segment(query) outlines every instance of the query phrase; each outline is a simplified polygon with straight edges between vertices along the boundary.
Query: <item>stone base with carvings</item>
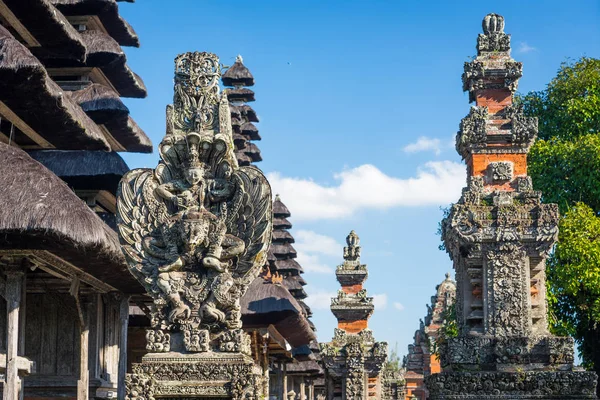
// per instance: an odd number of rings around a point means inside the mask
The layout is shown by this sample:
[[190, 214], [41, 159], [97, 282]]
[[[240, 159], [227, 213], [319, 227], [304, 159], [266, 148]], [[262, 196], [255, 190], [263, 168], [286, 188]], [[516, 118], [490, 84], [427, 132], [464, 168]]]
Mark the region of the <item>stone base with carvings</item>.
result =
[[503, 337], [481, 336], [464, 336], [450, 339], [443, 345], [441, 361], [445, 371], [459, 370], [495, 371], [550, 370], [572, 370], [574, 360], [573, 356], [574, 350], [573, 338], [567, 337], [545, 336], [531, 337]]
[[596, 373], [585, 371], [528, 371], [526, 372], [445, 372], [431, 375], [425, 379], [431, 400], [448, 400], [471, 399], [489, 400], [496, 399], [510, 400], [525, 399], [554, 399], [558, 400], [577, 399], [596, 399], [595, 391], [597, 379]]
[[209, 398], [216, 399], [225, 398], [235, 400], [257, 400], [263, 395], [261, 391], [263, 378], [259, 367], [255, 366], [251, 358], [241, 353], [221, 353], [208, 352], [193, 354], [169, 353], [151, 353], [144, 356], [141, 363], [133, 364], [133, 373], [126, 376], [126, 400], [184, 399], [188, 400]]

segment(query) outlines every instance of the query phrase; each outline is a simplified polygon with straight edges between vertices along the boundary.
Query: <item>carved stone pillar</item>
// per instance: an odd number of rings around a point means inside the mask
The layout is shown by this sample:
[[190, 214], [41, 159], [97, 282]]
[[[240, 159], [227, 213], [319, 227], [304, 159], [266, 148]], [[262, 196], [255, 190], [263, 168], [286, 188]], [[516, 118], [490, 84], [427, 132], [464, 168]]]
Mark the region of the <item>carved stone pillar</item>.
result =
[[288, 390], [288, 386], [287, 367], [287, 363], [283, 361], [282, 366], [283, 364], [282, 373], [282, 396], [281, 396], [284, 400], [287, 396]]
[[490, 13], [483, 20], [484, 33], [478, 36], [477, 57], [464, 65], [463, 89], [469, 92], [469, 100], [476, 103], [461, 122], [455, 146], [467, 165], [467, 186], [447, 217], [442, 222], [443, 239], [457, 271], [457, 297], [456, 306], [459, 336], [448, 339], [441, 349], [442, 373], [428, 376], [425, 381], [432, 400], [479, 399], [595, 399], [596, 377], [594, 373], [575, 370], [573, 363], [573, 339], [550, 335], [547, 328], [545, 286], [545, 259], [558, 237], [558, 205], [541, 203], [541, 193], [533, 189], [531, 178], [527, 174], [527, 155], [537, 135], [537, 119], [525, 116], [522, 107], [513, 103], [513, 96], [522, 73], [522, 64], [510, 57], [510, 36], [504, 33], [504, 17]]

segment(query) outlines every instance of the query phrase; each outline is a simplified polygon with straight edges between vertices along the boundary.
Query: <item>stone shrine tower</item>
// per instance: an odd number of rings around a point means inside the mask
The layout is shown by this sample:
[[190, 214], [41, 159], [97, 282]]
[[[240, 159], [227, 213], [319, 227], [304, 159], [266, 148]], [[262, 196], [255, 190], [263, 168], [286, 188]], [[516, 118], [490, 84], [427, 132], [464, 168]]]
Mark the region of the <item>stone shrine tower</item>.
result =
[[457, 150], [467, 164], [468, 185], [457, 204], [453, 205], [450, 215], [442, 222], [443, 240], [454, 263], [457, 285], [456, 314], [460, 332], [457, 338], [450, 339], [442, 350], [442, 373], [432, 375], [425, 380], [432, 399], [595, 399], [595, 373], [576, 370], [573, 366], [573, 339], [549, 335], [546, 316], [545, 259], [557, 239], [559, 214], [556, 204], [541, 204], [541, 192], [533, 191], [531, 179], [527, 174], [527, 154], [537, 135], [537, 119], [524, 116], [522, 108], [513, 103], [513, 96], [522, 73], [522, 64], [510, 58], [510, 36], [504, 33], [504, 17], [490, 13], [483, 20], [483, 34], [479, 34], [477, 43], [478, 57], [464, 65], [463, 89], [468, 92], [470, 101], [476, 103], [461, 122], [456, 141]]
[[344, 249], [344, 262], [336, 268], [336, 276], [342, 287], [338, 292], [337, 297], [332, 299], [331, 310], [338, 321], [338, 326], [335, 330], [333, 340], [328, 343], [321, 344], [321, 352], [326, 371], [327, 400], [351, 400], [383, 399], [382, 390], [382, 381], [380, 373], [387, 358], [387, 342], [375, 342], [372, 332], [368, 328], [368, 320], [374, 311], [373, 298], [368, 297], [363, 285], [368, 275], [367, 266], [360, 263], [360, 255], [359, 236], [352, 230], [346, 239], [347, 245]]

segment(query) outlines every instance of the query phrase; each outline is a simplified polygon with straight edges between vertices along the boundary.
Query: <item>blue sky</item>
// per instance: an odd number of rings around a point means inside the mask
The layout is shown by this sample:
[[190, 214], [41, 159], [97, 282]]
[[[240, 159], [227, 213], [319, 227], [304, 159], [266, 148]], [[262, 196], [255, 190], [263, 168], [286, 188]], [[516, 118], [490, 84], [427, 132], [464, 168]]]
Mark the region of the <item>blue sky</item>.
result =
[[[378, 340], [386, 340], [404, 354], [438, 284], [453, 267], [447, 255], [438, 250], [437, 224], [441, 217], [440, 207], [458, 199], [465, 177], [464, 166], [452, 146], [460, 119], [469, 112], [468, 96], [461, 91], [462, 64], [476, 54], [475, 47], [483, 16], [492, 11], [506, 16], [506, 32], [512, 34], [513, 58], [524, 63], [524, 73], [518, 91], [542, 90], [566, 58], [600, 57], [600, 7], [598, 1], [508, 1], [498, 2], [468, 1], [281, 1], [182, 1], [143, 0], [133, 4], [121, 3], [121, 14], [132, 24], [141, 38], [141, 49], [126, 49], [130, 66], [145, 80], [149, 94], [145, 100], [126, 100], [134, 118], [157, 145], [164, 134], [166, 105], [172, 101], [173, 58], [179, 53], [194, 50], [215, 52], [227, 66], [232, 64], [239, 53], [255, 78], [256, 102], [251, 104], [262, 121], [257, 125], [263, 140], [257, 143], [265, 160], [259, 164], [290, 209], [301, 262], [306, 270], [307, 289], [320, 341], [330, 341], [336, 321], [329, 310], [329, 299], [339, 287], [333, 272], [342, 259], [342, 245], [350, 229], [358, 231], [363, 248], [361, 260], [369, 265], [370, 275], [365, 287], [376, 297], [376, 311], [369, 324]], [[124, 154], [130, 167], [155, 167], [158, 155]]]

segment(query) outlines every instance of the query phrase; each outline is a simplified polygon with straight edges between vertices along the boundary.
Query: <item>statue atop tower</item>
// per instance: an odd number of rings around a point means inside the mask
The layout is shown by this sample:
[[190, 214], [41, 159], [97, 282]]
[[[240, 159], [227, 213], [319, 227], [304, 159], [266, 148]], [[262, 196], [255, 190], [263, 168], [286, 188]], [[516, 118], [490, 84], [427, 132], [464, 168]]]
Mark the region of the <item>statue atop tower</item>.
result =
[[331, 300], [331, 310], [338, 321], [338, 326], [335, 330], [333, 340], [328, 343], [321, 344], [321, 352], [326, 371], [326, 386], [328, 399], [338, 398], [359, 400], [378, 399], [385, 399], [385, 390], [381, 372], [387, 357], [387, 342], [375, 342], [372, 331], [368, 327], [368, 321], [374, 310], [373, 297], [368, 297], [363, 285], [368, 275], [367, 266], [360, 263], [360, 240], [356, 232], [351, 231], [346, 240], [347, 245], [344, 249], [344, 262], [336, 268], [336, 277], [341, 286], [336, 297]]
[[[228, 97], [220, 93], [221, 64], [215, 54], [194, 52], [179, 55], [175, 60], [175, 81], [173, 105], [167, 107], [167, 132], [159, 146], [160, 161], [156, 169], [138, 169], [128, 172], [120, 183], [117, 203], [120, 240], [131, 272], [144, 287], [153, 300], [151, 311], [151, 326], [146, 335], [148, 355], [133, 367], [134, 373], [128, 381], [129, 394], [141, 392], [138, 383], [148, 378], [152, 387], [143, 389], [147, 395], [163, 396], [218, 395], [241, 399], [254, 390], [251, 381], [250, 338], [241, 328], [240, 299], [249, 285], [258, 275], [265, 262], [272, 231], [272, 203], [270, 186], [262, 173], [254, 167], [239, 167], [234, 153]], [[193, 365], [197, 374], [183, 382], [178, 382], [177, 374]], [[200, 370], [214, 368], [215, 363], [222, 365], [218, 375], [203, 378]], [[221, 385], [199, 385], [196, 381], [207, 379], [223, 381]], [[247, 371], [244, 385], [234, 382], [242, 371]]]

